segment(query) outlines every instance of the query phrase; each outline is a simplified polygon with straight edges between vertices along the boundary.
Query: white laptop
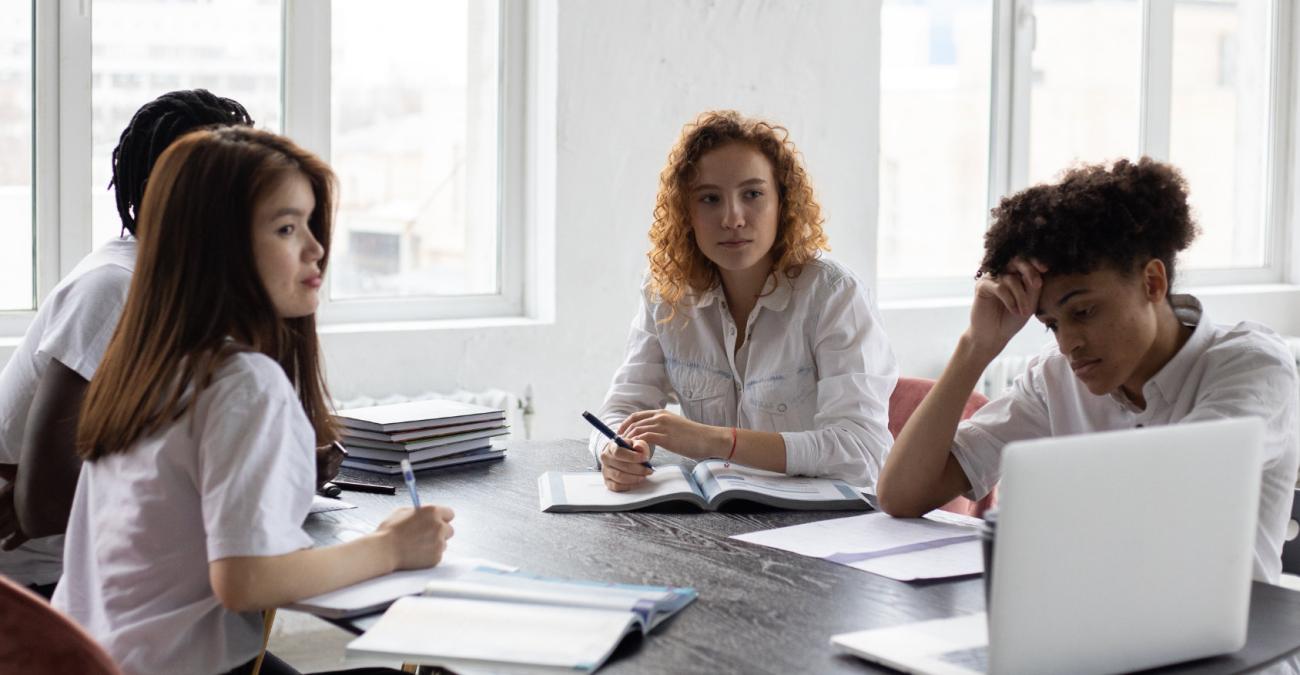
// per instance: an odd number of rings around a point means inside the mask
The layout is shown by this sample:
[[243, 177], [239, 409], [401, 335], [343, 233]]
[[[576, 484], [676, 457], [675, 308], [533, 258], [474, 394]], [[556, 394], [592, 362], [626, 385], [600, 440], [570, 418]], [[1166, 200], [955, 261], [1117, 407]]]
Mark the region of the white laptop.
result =
[[831, 645], [864, 659], [904, 671], [934, 675], [984, 673], [1110, 673], [1142, 669], [1237, 651], [1245, 645], [1262, 465], [1263, 422], [1250, 418], [1051, 438], [1010, 444], [1005, 448], [987, 613], [836, 635]]

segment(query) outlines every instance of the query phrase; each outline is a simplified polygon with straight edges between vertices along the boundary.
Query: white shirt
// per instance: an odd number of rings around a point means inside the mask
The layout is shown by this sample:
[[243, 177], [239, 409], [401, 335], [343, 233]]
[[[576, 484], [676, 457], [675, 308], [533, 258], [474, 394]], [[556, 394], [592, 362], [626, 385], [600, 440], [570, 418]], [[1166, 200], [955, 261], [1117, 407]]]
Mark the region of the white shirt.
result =
[[[35, 392], [51, 359], [55, 359], [87, 380], [91, 379], [103, 356], [125, 304], [136, 256], [136, 241], [130, 237], [109, 242], [86, 257], [54, 288], [35, 315], [22, 341], [0, 373], [0, 463], [17, 464], [20, 458], [23, 438]], [[0, 553], [0, 572], [24, 584], [50, 584], [58, 580], [62, 569], [63, 535], [29, 540], [15, 551]]]
[[1120, 393], [1095, 396], [1073, 374], [1067, 359], [1054, 345], [1035, 358], [1006, 394], [986, 405], [958, 427], [953, 452], [973, 487], [970, 497], [980, 499], [991, 491], [1001, 475], [1001, 449], [1012, 441], [1064, 435], [1246, 416], [1258, 417], [1266, 421], [1263, 474], [1255, 548], [1254, 577], [1276, 583], [1281, 576], [1280, 554], [1294, 493], [1300, 459], [1297, 431], [1300, 391], [1294, 359], [1283, 342], [1267, 327], [1247, 322], [1231, 326], [1216, 326], [1203, 313], [1199, 301], [1188, 295], [1174, 295], [1170, 300], [1180, 321], [1195, 328], [1188, 340], [1167, 364], [1142, 387], [1146, 408], [1140, 411]]
[[[871, 293], [846, 267], [824, 257], [806, 264], [798, 277], [769, 284], [748, 317], [744, 347], [736, 354], [737, 329], [720, 286], [697, 296], [685, 297], [672, 323], [662, 323], [671, 310], [652, 296], [647, 284], [632, 325], [624, 362], [617, 372], [598, 416], [614, 430], [632, 412], [662, 408], [671, 398], [680, 403], [685, 418], [704, 424], [782, 433], [786, 448], [787, 474], [836, 477], [858, 485], [873, 485], [893, 439], [888, 429], [888, 401], [897, 380], [897, 368]], [[593, 432], [589, 446], [596, 454], [607, 439]]]
[[222, 673], [255, 657], [261, 648], [262, 620], [258, 612], [236, 613], [222, 608], [209, 582], [209, 562], [231, 557], [283, 555], [313, 545], [301, 526], [308, 513], [314, 489], [314, 432], [289, 381], [278, 364], [263, 354], [243, 353], [229, 357], [186, 414], [160, 432], [135, 442], [128, 451], [83, 464], [66, 536], [65, 572], [52, 603], [82, 625], [127, 673]]

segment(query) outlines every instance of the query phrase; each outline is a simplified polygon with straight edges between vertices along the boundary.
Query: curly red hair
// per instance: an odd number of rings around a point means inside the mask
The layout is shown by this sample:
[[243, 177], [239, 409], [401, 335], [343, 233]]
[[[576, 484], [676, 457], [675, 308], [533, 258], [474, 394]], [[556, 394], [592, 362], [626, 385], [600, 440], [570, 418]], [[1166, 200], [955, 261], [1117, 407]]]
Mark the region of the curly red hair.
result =
[[652, 293], [671, 308], [669, 320], [674, 316], [681, 300], [688, 292], [701, 293], [717, 286], [722, 280], [717, 266], [705, 256], [696, 243], [688, 208], [689, 188], [698, 177], [698, 161], [710, 151], [731, 143], [743, 143], [761, 152], [772, 165], [780, 203], [777, 236], [772, 248], [774, 262], [772, 274], [792, 279], [799, 275], [803, 265], [816, 258], [820, 251], [829, 249], [823, 227], [824, 219], [798, 152], [785, 128], [766, 121], [744, 117], [735, 110], [705, 111], [693, 122], [685, 126], [660, 175], [660, 183], [649, 236], [652, 245], [648, 254]]

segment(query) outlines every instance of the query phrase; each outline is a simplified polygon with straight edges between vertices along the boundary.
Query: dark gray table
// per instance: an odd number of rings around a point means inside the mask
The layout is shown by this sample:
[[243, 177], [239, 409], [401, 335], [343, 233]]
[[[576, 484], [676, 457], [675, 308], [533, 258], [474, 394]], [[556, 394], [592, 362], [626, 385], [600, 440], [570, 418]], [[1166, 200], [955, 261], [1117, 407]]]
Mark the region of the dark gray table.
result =
[[[628, 639], [601, 673], [768, 672], [863, 673], [881, 670], [861, 660], [836, 654], [828, 644], [832, 634], [983, 611], [983, 587], [980, 578], [925, 583], [903, 583], [824, 561], [727, 539], [730, 535], [854, 514], [839, 512], [789, 512], [736, 504], [719, 513], [666, 505], [650, 511], [609, 514], [546, 514], [539, 510], [536, 478], [545, 470], [581, 470], [592, 464], [583, 442], [567, 441], [511, 443], [505, 460], [434, 472], [418, 479], [421, 501], [454, 507], [456, 534], [449, 549], [456, 555], [487, 558], [539, 574], [576, 579], [694, 587], [700, 598], [643, 640]], [[1249, 645], [1237, 654], [1185, 664], [1172, 671], [1202, 674], [1244, 672], [1300, 650], [1300, 593], [1256, 583], [1253, 594]], [[311, 516], [304, 527], [319, 546], [340, 542], [347, 531], [370, 532], [393, 508], [410, 504], [404, 486], [395, 496], [345, 492], [343, 498], [360, 508]], [[365, 480], [403, 486], [400, 477], [350, 474]]]

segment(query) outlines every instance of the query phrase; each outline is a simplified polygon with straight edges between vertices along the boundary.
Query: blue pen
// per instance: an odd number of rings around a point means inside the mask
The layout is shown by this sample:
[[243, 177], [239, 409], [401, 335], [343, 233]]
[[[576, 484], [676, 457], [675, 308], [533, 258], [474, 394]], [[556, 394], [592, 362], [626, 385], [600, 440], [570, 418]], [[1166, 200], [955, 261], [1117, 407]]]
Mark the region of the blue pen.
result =
[[[581, 415], [603, 435], [612, 440], [617, 446], [631, 451], [636, 452], [635, 448], [627, 441], [618, 435], [607, 426], [598, 418], [585, 410]], [[653, 466], [647, 461], [640, 464], [645, 467], [653, 471]]]
[[407, 459], [403, 459], [399, 462], [402, 469], [404, 479], [410, 495], [414, 508], [419, 509], [421, 505], [419, 497], [416, 488], [416, 483], [413, 471], [410, 463]]

